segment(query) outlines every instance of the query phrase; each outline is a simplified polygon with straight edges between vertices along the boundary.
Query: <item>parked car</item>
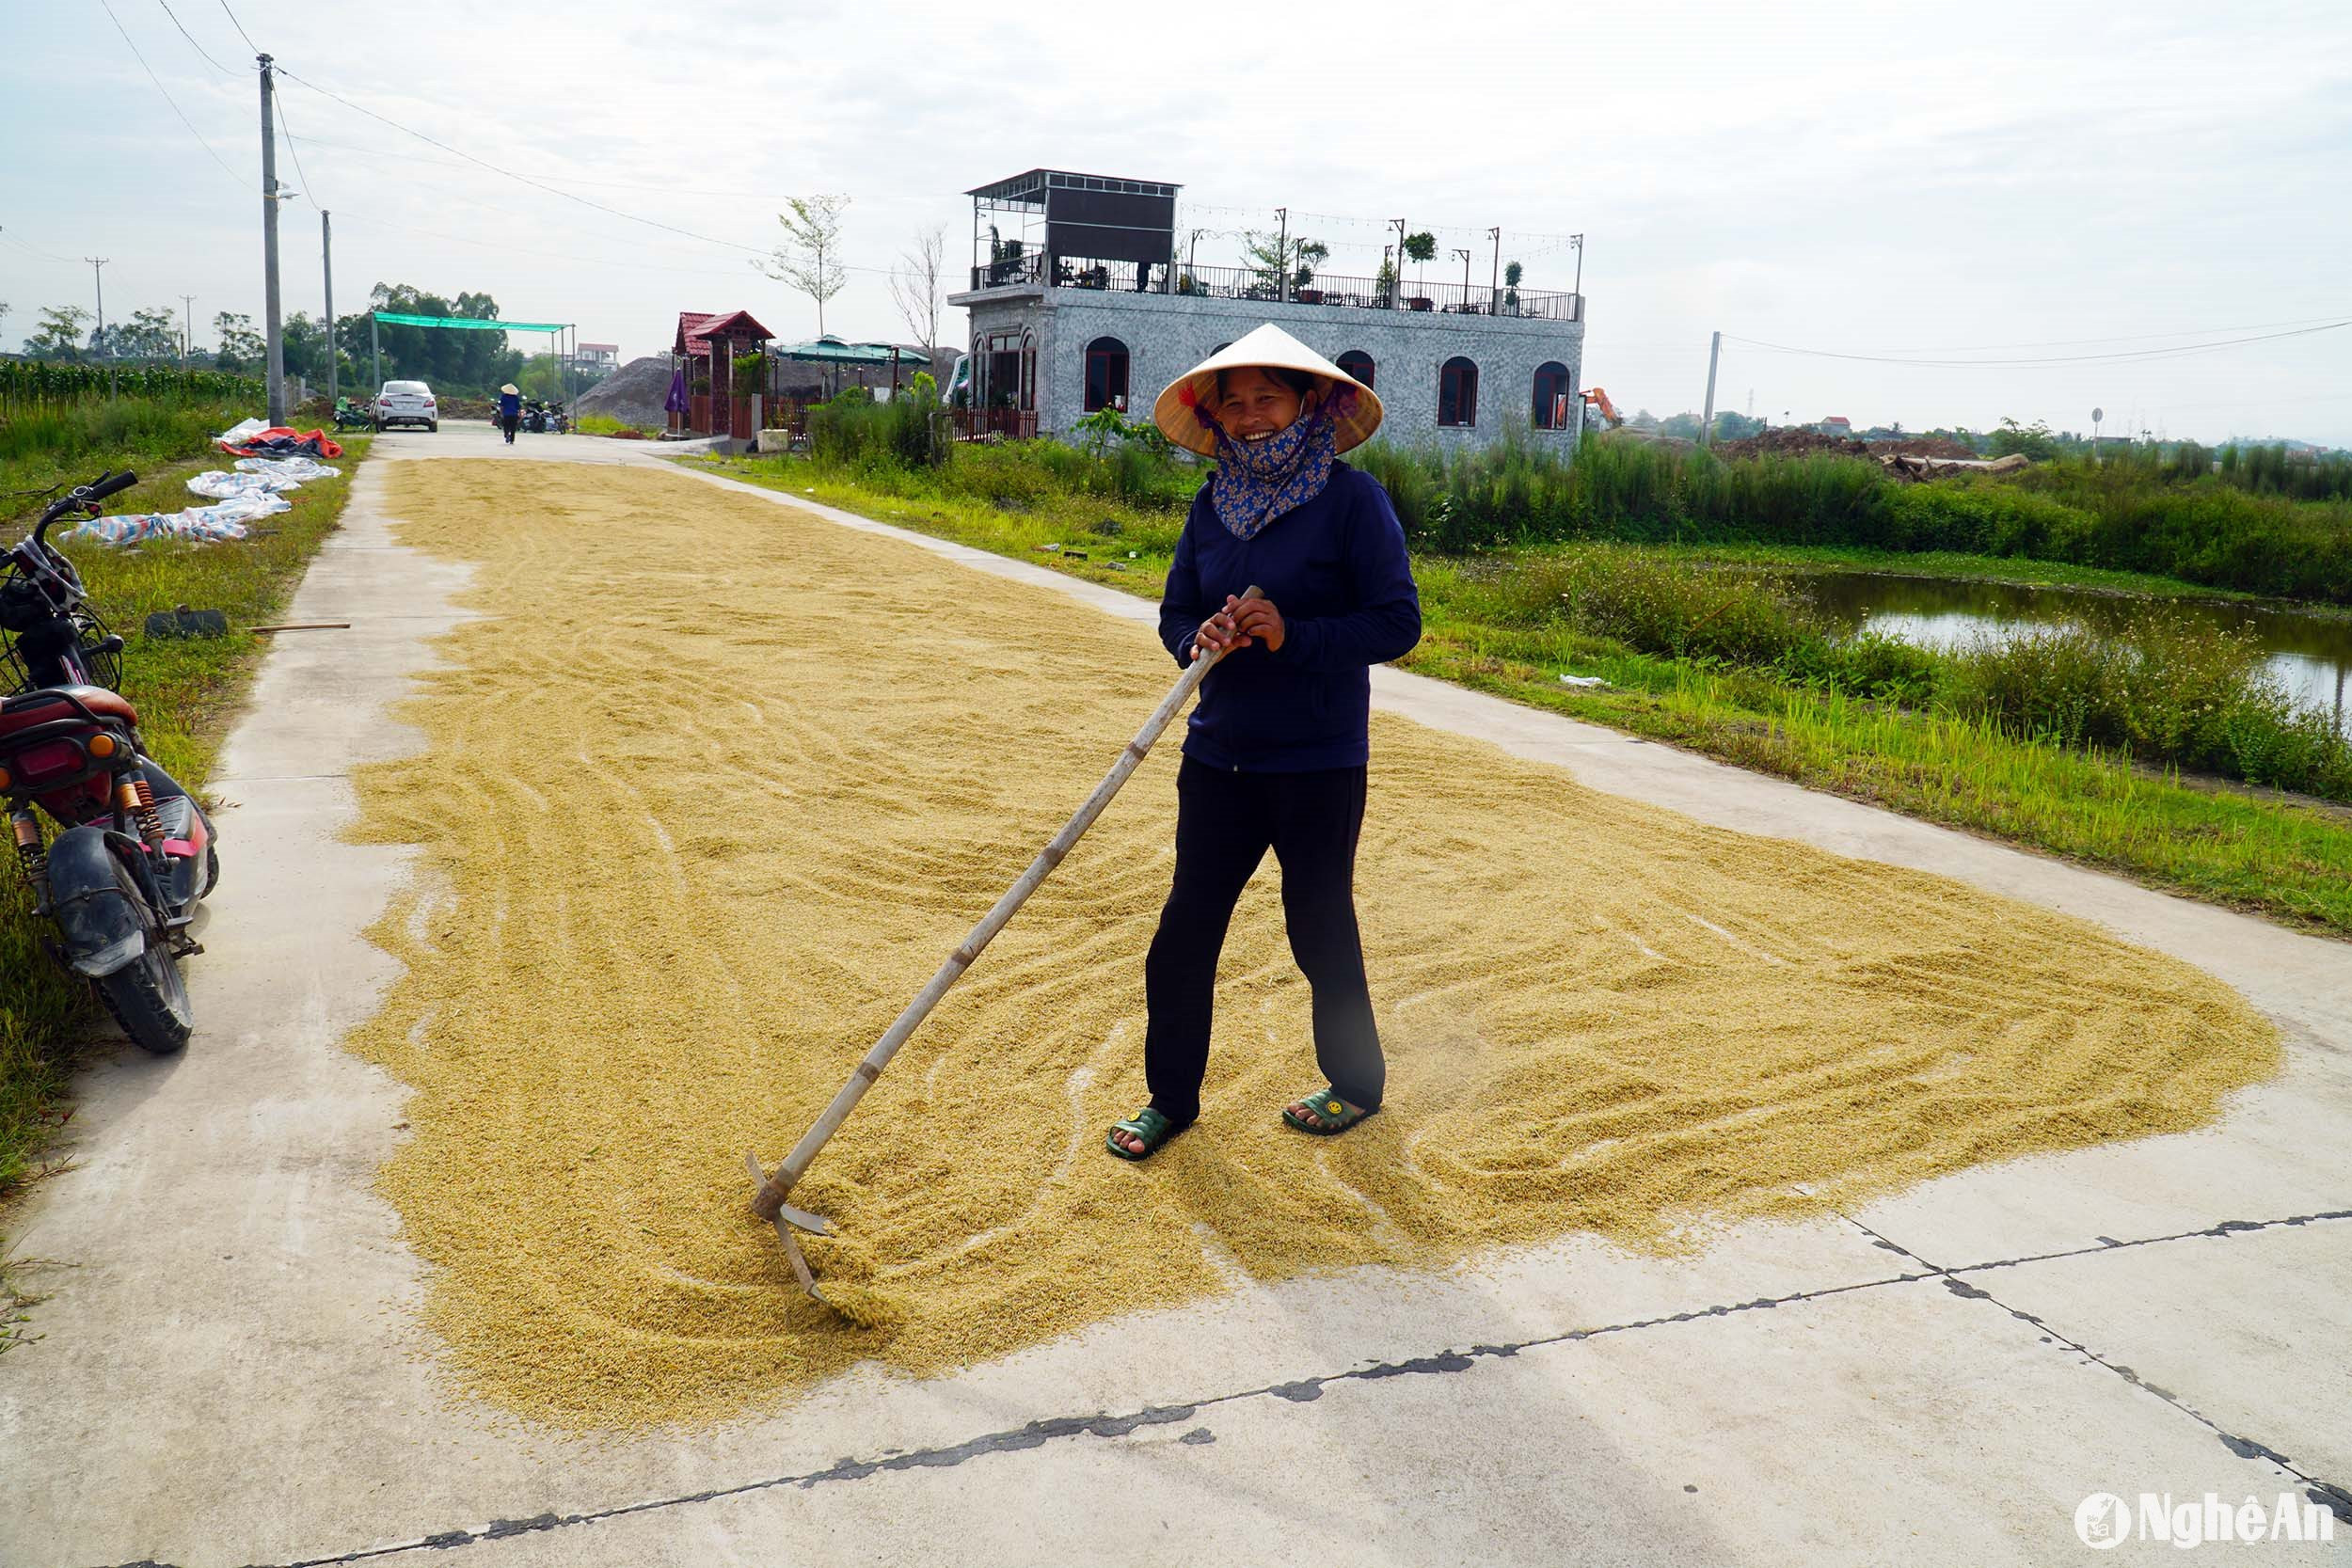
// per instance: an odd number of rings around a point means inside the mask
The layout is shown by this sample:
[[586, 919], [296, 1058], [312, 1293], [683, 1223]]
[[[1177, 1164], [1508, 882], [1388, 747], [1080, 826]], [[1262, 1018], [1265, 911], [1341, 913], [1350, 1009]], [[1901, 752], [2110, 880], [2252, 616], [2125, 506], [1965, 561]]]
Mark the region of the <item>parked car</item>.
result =
[[392, 380], [384, 383], [374, 401], [373, 415], [375, 428], [380, 431], [401, 424], [421, 425], [432, 432], [437, 432], [437, 403], [427, 383], [412, 380]]

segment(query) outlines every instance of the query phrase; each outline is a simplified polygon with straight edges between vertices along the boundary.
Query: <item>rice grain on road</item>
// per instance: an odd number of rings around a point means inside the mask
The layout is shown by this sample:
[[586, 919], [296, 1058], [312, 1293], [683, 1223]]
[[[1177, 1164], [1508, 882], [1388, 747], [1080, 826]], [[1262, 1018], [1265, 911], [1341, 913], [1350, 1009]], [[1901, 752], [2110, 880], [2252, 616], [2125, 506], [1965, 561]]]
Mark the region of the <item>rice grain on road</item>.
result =
[[364, 838], [423, 847], [423, 876], [373, 933], [408, 970], [352, 1046], [413, 1085], [413, 1139], [380, 1179], [435, 1277], [427, 1312], [462, 1383], [515, 1412], [580, 1429], [707, 1420], [761, 1406], [867, 1356], [919, 1375], [972, 1363], [1129, 1311], [1318, 1268], [1454, 1264], [1488, 1246], [1588, 1229], [1632, 1247], [1683, 1247], [1724, 1221], [1814, 1214], [1971, 1164], [2197, 1126], [2280, 1061], [2274, 1028], [2220, 981], [2076, 921], [1940, 878], [1702, 825], [1460, 738], [1381, 716], [1358, 891], [1391, 1069], [1389, 1112], [1330, 1143], [1283, 1131], [1278, 1107], [1315, 1085], [1305, 986], [1289, 960], [1270, 863], [1246, 895], [1227, 945], [1202, 1125], [1133, 1167], [1100, 1151], [1104, 1126], [1141, 1103], [1141, 959], [1169, 876], [1174, 736], [912, 1041], [795, 1195], [847, 1234], [810, 1248], [820, 1274], [866, 1285], [904, 1310], [897, 1327], [852, 1329], [791, 1290], [773, 1234], [748, 1214], [744, 1150], [777, 1159], [915, 989], [1100, 776], [1174, 672], [1148, 632], [908, 547], [660, 471], [468, 460], [398, 466], [389, 484], [405, 543], [475, 563], [469, 623], [407, 709], [429, 747], [361, 776]]

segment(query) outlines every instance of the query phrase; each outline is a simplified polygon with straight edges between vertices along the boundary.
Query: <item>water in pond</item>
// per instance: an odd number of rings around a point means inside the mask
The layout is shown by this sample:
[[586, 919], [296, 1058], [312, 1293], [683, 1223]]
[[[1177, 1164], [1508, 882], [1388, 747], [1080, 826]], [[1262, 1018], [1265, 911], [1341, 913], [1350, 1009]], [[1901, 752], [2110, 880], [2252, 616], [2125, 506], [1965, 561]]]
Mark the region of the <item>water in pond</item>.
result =
[[1866, 626], [1909, 642], [1942, 649], [1964, 646], [1981, 635], [2002, 640], [2046, 626], [2084, 626], [2095, 631], [2116, 631], [2161, 606], [2168, 616], [2250, 632], [2268, 657], [2269, 666], [2297, 703], [2333, 715], [2338, 728], [2352, 734], [2352, 617], [2238, 602], [2191, 599], [2160, 601], [2066, 588], [2036, 588], [1987, 582], [1847, 572], [1804, 573], [1791, 580], [1812, 602], [1851, 628]]

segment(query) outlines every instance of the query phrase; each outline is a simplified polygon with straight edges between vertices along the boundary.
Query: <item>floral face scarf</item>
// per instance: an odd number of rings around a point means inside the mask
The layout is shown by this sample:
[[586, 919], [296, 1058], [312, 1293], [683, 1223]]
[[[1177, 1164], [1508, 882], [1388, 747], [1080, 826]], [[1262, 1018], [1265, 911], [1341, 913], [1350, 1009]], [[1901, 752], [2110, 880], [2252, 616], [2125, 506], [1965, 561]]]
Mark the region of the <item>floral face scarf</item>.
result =
[[[1238, 539], [1250, 540], [1275, 518], [1314, 498], [1327, 486], [1336, 451], [1334, 420], [1345, 413], [1339, 401], [1327, 400], [1279, 433], [1257, 442], [1241, 442], [1229, 436], [1207, 408], [1195, 404], [1194, 414], [1214, 435], [1217, 467], [1212, 481], [1211, 500], [1220, 522]], [[1352, 388], [1342, 388], [1341, 399], [1352, 403]]]

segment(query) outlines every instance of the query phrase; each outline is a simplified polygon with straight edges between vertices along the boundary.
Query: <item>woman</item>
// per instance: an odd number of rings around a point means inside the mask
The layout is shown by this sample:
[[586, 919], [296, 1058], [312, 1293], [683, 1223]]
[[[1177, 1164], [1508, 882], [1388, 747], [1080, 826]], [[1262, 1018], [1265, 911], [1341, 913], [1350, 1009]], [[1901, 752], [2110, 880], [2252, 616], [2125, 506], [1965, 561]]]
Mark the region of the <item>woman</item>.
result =
[[1401, 528], [1380, 484], [1335, 458], [1376, 429], [1382, 410], [1372, 391], [1271, 324], [1213, 356], [1160, 394], [1153, 418], [1170, 440], [1216, 458], [1216, 471], [1196, 497], [1168, 573], [1160, 616], [1161, 638], [1181, 665], [1223, 649], [1190, 719], [1179, 772], [1175, 877], [1146, 965], [1148, 1106], [1108, 1132], [1108, 1151], [1128, 1160], [1145, 1159], [1197, 1118], [1209, 1050], [1216, 961], [1236, 899], [1269, 847], [1280, 867], [1285, 921], [1294, 956], [1311, 984], [1317, 1062], [1329, 1085], [1287, 1106], [1284, 1123], [1306, 1133], [1340, 1133], [1379, 1109], [1386, 1073], [1368, 991], [1353, 900], [1353, 864], [1367, 797], [1369, 667], [1405, 655], [1420, 640], [1421, 616]]
[[500, 387], [497, 409], [497, 422], [507, 444], [514, 444], [520, 420], [521, 401], [518, 389], [513, 383], [507, 383]]

